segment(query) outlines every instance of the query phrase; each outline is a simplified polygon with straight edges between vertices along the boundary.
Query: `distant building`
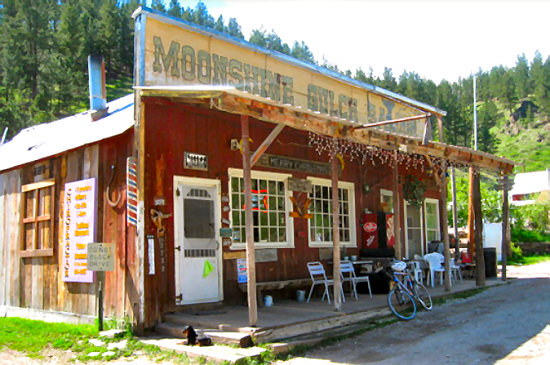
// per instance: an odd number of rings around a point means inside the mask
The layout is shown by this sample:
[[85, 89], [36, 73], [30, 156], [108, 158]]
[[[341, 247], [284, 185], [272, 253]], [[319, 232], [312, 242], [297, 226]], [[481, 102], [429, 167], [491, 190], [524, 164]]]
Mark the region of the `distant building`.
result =
[[515, 176], [513, 189], [510, 192], [511, 200], [511, 204], [518, 206], [532, 204], [536, 202], [549, 201], [550, 199], [550, 170], [548, 167], [546, 170], [526, 173], [520, 173]]

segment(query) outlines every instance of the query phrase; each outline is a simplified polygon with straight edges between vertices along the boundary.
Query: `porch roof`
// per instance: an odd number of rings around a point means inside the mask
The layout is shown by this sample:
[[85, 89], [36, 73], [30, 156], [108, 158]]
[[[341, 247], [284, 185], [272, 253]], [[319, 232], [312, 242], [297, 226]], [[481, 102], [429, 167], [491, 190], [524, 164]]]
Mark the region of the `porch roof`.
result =
[[[472, 166], [507, 175], [512, 173], [515, 163], [508, 159], [465, 147], [430, 141], [426, 144], [419, 138], [412, 137], [386, 131], [376, 128], [369, 128], [367, 124], [362, 124], [308, 110], [303, 108], [281, 103], [230, 87], [218, 86], [138, 86], [134, 87], [142, 97], [159, 97], [172, 98], [181, 102], [202, 104], [208, 107], [235, 114], [247, 115], [260, 120], [285, 125], [295, 129], [308, 131], [327, 136], [343, 138], [360, 144], [425, 156], [438, 159], [445, 159], [451, 164], [461, 166]], [[429, 117], [428, 113], [422, 117]]]

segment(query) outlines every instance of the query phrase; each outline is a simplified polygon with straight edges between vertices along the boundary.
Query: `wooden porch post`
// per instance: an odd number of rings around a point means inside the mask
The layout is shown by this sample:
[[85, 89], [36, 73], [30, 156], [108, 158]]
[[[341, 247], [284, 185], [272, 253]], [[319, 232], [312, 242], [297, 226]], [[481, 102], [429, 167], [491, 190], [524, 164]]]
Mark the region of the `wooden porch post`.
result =
[[510, 241], [509, 218], [509, 211], [508, 192], [510, 188], [510, 181], [507, 175], [503, 176], [501, 181], [502, 185], [503, 198], [502, 209], [502, 250], [501, 248], [502, 255], [502, 270], [501, 277], [502, 281], [507, 281], [507, 257], [509, 253], [510, 247]]
[[485, 278], [485, 267], [483, 246], [482, 237], [483, 224], [482, 215], [481, 203], [480, 180], [479, 173], [473, 172], [473, 202], [474, 228], [474, 232], [476, 252], [476, 256], [475, 260], [476, 264], [476, 286], [485, 286], [486, 283]]
[[451, 291], [450, 264], [450, 247], [448, 231], [447, 199], [447, 179], [446, 174], [447, 168], [445, 164], [441, 174], [441, 182], [440, 186], [441, 196], [441, 222], [443, 230], [442, 234], [444, 245], [444, 250], [445, 264], [444, 262], [445, 273], [444, 277], [445, 283], [445, 291]]
[[459, 248], [459, 244], [460, 242], [458, 234], [458, 230], [457, 201], [456, 180], [455, 167], [453, 166], [451, 167], [452, 189], [452, 207], [453, 221], [455, 241], [455, 258], [459, 258], [460, 251]]
[[395, 257], [400, 260], [403, 258], [402, 254], [401, 240], [400, 229], [400, 207], [399, 186], [398, 163], [398, 152], [397, 149], [394, 153], [394, 165], [393, 188], [394, 228], [394, 235], [395, 243], [394, 241]]
[[475, 232], [474, 228], [475, 224], [474, 219], [474, 175], [475, 175], [473, 166], [469, 168], [469, 189], [468, 212], [468, 251], [473, 258], [476, 253], [475, 246], [476, 248], [475, 241]]
[[337, 157], [335, 151], [331, 163], [332, 185], [332, 213], [333, 223], [332, 227], [333, 235], [333, 276], [334, 284], [333, 289], [334, 305], [335, 311], [340, 311], [342, 304], [340, 295], [341, 291], [340, 262], [341, 259], [340, 254], [339, 220], [339, 208], [338, 185], [339, 166]]
[[256, 283], [255, 260], [255, 252], [253, 230], [252, 201], [251, 186], [251, 165], [249, 141], [249, 127], [248, 116], [241, 115], [242, 147], [243, 173], [245, 205], [246, 205], [245, 212], [246, 249], [248, 282], [247, 283], [249, 322], [250, 327], [257, 325], [257, 302]]

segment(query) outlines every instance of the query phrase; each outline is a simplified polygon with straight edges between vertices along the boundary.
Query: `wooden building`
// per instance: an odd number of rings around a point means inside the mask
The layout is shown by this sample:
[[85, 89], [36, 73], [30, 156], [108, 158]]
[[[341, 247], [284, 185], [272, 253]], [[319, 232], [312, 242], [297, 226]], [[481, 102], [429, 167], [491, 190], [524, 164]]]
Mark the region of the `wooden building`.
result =
[[[191, 304], [249, 302], [251, 326], [255, 324], [255, 283], [308, 278], [306, 262], [332, 260], [339, 262], [340, 255], [361, 256], [361, 249], [393, 246], [397, 258], [427, 253], [427, 242], [441, 239], [448, 246], [446, 205], [446, 172], [448, 166], [483, 168], [505, 176], [513, 171], [513, 162], [489, 154], [430, 140], [432, 121], [442, 132], [444, 111], [397, 94], [343, 76], [170, 17], [144, 7], [135, 11], [135, 94], [110, 103], [107, 115], [93, 122], [89, 112], [25, 130], [0, 148], [0, 273], [0, 307], [10, 310], [18, 308], [93, 316], [96, 312], [96, 280], [86, 267], [86, 243], [107, 242], [115, 244], [115, 270], [106, 274], [106, 316], [129, 317], [139, 329], [154, 327], [166, 313]], [[247, 273], [247, 293], [239, 284]], [[82, 200], [89, 199], [81, 222]]]

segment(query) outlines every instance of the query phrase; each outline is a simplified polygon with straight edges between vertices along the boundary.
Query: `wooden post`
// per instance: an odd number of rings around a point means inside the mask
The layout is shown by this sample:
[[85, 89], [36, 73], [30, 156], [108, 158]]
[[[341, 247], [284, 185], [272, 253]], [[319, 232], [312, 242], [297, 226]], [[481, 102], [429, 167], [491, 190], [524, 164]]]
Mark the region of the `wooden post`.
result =
[[440, 186], [441, 198], [441, 216], [442, 234], [444, 245], [444, 250], [445, 264], [444, 262], [445, 273], [444, 277], [445, 283], [445, 291], [451, 291], [450, 264], [450, 247], [448, 231], [447, 199], [447, 182], [446, 171], [447, 169], [445, 164], [441, 174], [441, 182]]
[[333, 238], [333, 275], [334, 285], [333, 287], [334, 307], [336, 311], [341, 311], [342, 304], [340, 295], [341, 291], [340, 262], [341, 259], [340, 254], [339, 220], [339, 208], [338, 185], [339, 165], [335, 151], [331, 163], [332, 185], [332, 216], [333, 222], [332, 226]]
[[451, 167], [452, 185], [452, 206], [453, 212], [452, 210], [453, 218], [454, 234], [456, 242], [455, 243], [455, 258], [458, 259], [460, 254], [459, 245], [460, 242], [458, 234], [458, 227], [457, 204], [457, 197], [456, 180], [455, 167], [453, 166]]
[[474, 225], [475, 227], [474, 218], [474, 175], [475, 175], [473, 166], [469, 168], [469, 189], [468, 212], [468, 251], [473, 258], [476, 254], [475, 247], [475, 236]]
[[507, 281], [507, 257], [509, 253], [510, 236], [509, 225], [509, 204], [508, 199], [509, 183], [508, 176], [503, 176], [501, 181], [502, 185], [503, 198], [502, 209], [502, 246], [501, 250], [502, 254], [502, 270], [501, 277], [502, 281]]
[[473, 172], [473, 196], [474, 230], [476, 253], [475, 261], [476, 265], [476, 286], [485, 286], [485, 267], [483, 246], [482, 237], [483, 224], [481, 204], [480, 179], [479, 173]]
[[395, 251], [395, 257], [400, 260], [402, 259], [401, 235], [400, 234], [400, 210], [399, 187], [398, 162], [398, 152], [397, 149], [394, 153], [394, 166], [393, 187], [393, 191], [394, 229], [394, 237], [395, 241], [394, 245]]
[[443, 143], [444, 142], [443, 129], [443, 123], [442, 118], [441, 116], [437, 116], [438, 126], [439, 141]]
[[252, 203], [251, 184], [251, 165], [249, 141], [249, 127], [248, 116], [241, 115], [242, 144], [243, 148], [242, 154], [243, 166], [244, 194], [246, 207], [245, 212], [246, 249], [247, 265], [247, 272], [248, 278], [247, 285], [249, 317], [249, 326], [256, 326], [257, 320], [257, 303], [256, 282], [255, 259], [255, 253], [253, 229]]
[[256, 163], [271, 144], [280, 133], [286, 125], [282, 124], [277, 124], [275, 128], [272, 131], [253, 154], [252, 153], [251, 162], [251, 166], [254, 166]]

